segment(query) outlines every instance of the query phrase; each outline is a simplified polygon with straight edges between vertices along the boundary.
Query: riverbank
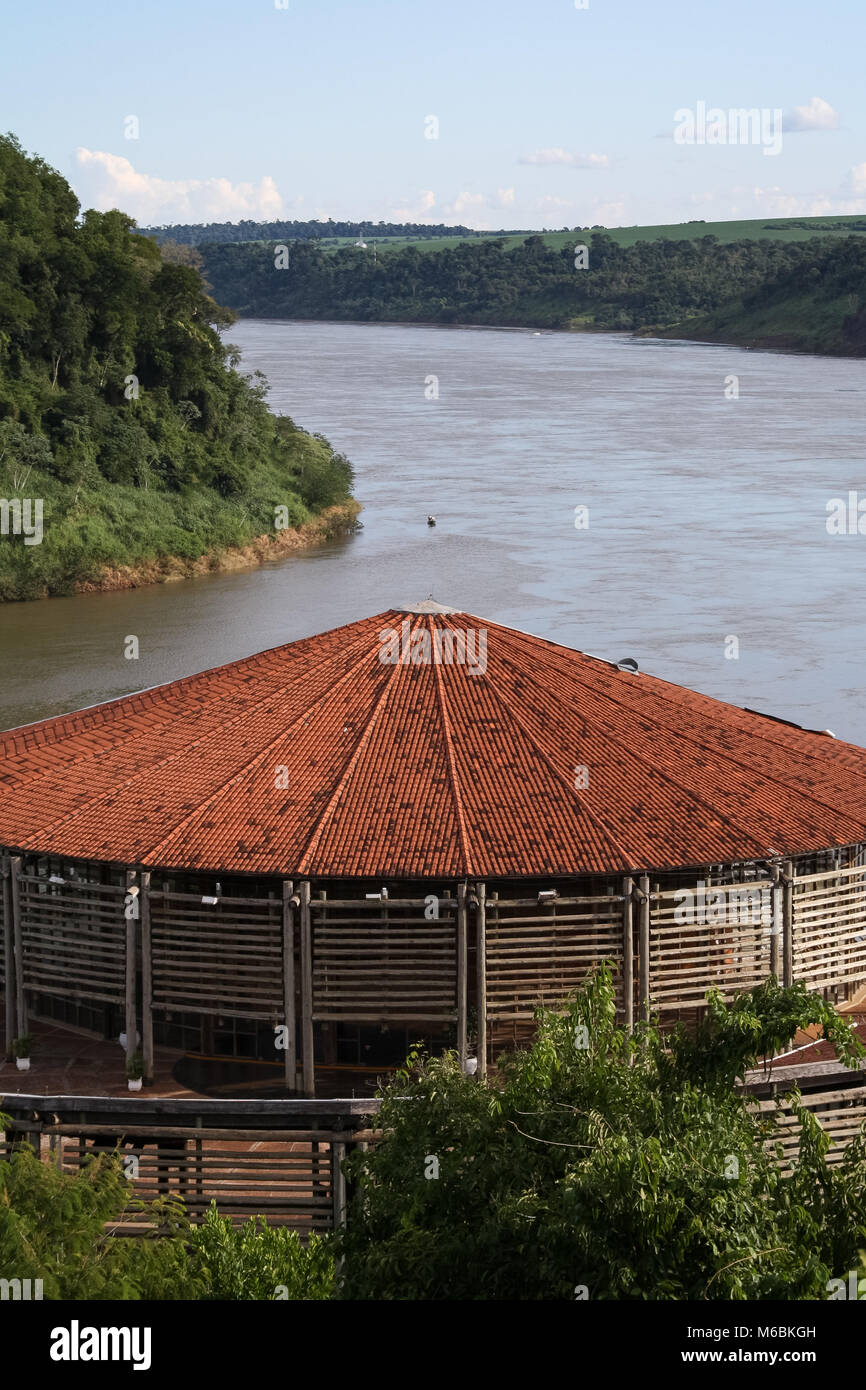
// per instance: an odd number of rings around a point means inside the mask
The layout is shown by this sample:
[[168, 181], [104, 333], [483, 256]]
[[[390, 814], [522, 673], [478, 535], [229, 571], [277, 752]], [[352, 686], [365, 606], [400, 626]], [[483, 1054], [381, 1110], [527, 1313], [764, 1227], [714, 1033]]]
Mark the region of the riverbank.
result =
[[187, 579], [220, 572], [243, 570], [285, 557], [289, 553], [313, 547], [354, 529], [362, 505], [353, 500], [327, 508], [318, 516], [298, 527], [259, 536], [246, 545], [226, 547], [192, 560], [169, 555], [139, 565], [106, 566], [96, 580], [80, 581], [75, 587], [75, 593], [112, 592]]

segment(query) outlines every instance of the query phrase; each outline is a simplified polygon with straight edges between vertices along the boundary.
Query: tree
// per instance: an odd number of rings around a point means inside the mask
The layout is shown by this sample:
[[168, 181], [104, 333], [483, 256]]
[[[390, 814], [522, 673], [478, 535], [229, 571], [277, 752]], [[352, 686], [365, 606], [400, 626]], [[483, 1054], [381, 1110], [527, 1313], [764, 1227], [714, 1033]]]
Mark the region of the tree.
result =
[[737, 1080], [756, 1057], [786, 1044], [806, 1022], [820, 1023], [847, 1061], [859, 1051], [850, 1027], [819, 997], [769, 982], [726, 1007], [715, 995], [696, 1038], [680, 1031], [666, 1038], [647, 1024], [630, 1037], [617, 1022], [611, 973], [601, 970], [562, 1015], [540, 1010], [535, 1044], [502, 1060], [499, 1081], [484, 1085], [463, 1075], [453, 1054], [438, 1060], [414, 1056], [386, 1093], [380, 1119], [386, 1137], [368, 1153], [353, 1156], [345, 1166], [355, 1190], [340, 1252], [345, 1258], [341, 1297], [360, 1299], [824, 1299], [830, 1279], [861, 1268], [866, 1239], [866, 1145], [861, 1137], [832, 1168], [827, 1161], [828, 1140], [808, 1112], [800, 1110], [800, 1158], [787, 1178], [774, 1150], [775, 1118], [762, 1119], [737, 1090]]

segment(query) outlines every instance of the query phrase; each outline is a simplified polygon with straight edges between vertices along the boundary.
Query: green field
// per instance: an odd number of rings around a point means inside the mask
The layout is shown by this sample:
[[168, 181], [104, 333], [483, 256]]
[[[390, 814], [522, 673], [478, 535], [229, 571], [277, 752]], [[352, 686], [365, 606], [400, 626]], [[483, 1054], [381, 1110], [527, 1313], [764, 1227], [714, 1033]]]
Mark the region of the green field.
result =
[[[866, 234], [866, 215], [769, 219], [765, 218], [735, 221], [679, 223], [602, 229], [619, 245], [626, 247], [642, 241], [655, 241], [663, 238], [675, 240], [694, 240], [712, 234], [722, 242], [731, 243], [747, 239], [770, 239], [788, 242], [806, 241], [815, 236], [845, 236], [853, 233]], [[380, 254], [414, 245], [421, 252], [434, 251], [454, 246], [467, 239], [455, 236], [430, 238], [372, 238], [366, 243], [371, 249], [374, 245]], [[570, 244], [578, 233], [570, 230], [539, 233], [550, 248], [558, 249]], [[478, 238], [501, 238], [509, 248], [521, 243], [531, 232], [481, 233]], [[327, 249], [337, 249], [355, 244], [358, 238], [324, 238], [320, 244]], [[600, 229], [584, 228], [581, 234], [588, 236], [591, 231]]]

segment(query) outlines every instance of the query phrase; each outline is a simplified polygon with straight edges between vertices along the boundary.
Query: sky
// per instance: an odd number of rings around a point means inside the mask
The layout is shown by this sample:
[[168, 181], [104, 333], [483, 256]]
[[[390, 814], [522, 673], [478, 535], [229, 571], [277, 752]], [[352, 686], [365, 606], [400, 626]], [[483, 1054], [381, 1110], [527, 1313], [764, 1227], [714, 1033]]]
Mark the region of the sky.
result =
[[[121, 208], [144, 226], [188, 222], [325, 218], [461, 224], [483, 229], [605, 226], [866, 212], [866, 5], [856, 0], [503, 0], [82, 0], [13, 6], [5, 0], [0, 126], [67, 176], [84, 207]], [[763, 130], [738, 130], [727, 113], [742, 108], [763, 112]]]

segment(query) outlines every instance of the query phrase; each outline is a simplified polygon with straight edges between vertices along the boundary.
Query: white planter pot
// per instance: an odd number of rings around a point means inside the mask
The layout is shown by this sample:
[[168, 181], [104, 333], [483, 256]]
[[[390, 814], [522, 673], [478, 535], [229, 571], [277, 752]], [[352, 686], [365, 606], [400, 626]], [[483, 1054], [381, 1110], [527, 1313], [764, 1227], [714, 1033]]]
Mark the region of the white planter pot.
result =
[[142, 1088], [142, 1078], [136, 1078], [134, 1079], [128, 1079], [128, 1087], [129, 1091], [140, 1091]]
[[19, 1071], [28, 1071], [30, 1068], [30, 1057], [24, 1058], [18, 1057], [20, 1058], [16, 1058], [16, 1066]]

